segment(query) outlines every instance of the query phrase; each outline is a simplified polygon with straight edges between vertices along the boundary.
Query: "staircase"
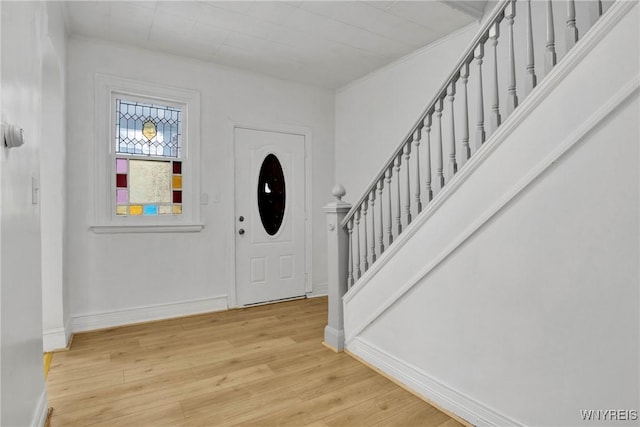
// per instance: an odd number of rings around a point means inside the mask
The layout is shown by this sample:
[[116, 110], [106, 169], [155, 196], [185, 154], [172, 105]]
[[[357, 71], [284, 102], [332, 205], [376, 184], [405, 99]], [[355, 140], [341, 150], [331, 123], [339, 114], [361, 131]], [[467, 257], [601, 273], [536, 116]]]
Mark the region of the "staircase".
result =
[[[335, 202], [325, 207], [328, 227], [330, 308], [324, 342], [338, 350], [345, 349], [399, 381], [414, 392], [475, 425], [579, 425], [586, 422], [580, 410], [617, 408], [637, 411], [638, 391], [638, 192], [638, 2], [506, 1], [498, 3], [433, 99], [354, 205], [341, 201], [346, 192], [338, 185], [334, 190]], [[594, 341], [601, 348], [616, 349], [611, 357], [593, 349]], [[562, 35], [564, 50], [556, 49], [556, 35]]]

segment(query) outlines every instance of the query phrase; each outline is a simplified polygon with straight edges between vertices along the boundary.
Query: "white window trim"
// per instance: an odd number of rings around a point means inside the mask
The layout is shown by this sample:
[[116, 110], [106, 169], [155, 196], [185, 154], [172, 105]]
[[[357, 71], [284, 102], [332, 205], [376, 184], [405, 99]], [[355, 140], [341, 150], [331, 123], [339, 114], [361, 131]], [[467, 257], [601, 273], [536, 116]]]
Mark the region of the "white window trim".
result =
[[[159, 85], [153, 83], [136, 81], [103, 74], [96, 74], [95, 98], [96, 102], [95, 115], [96, 132], [93, 143], [95, 164], [94, 185], [94, 209], [93, 222], [89, 228], [96, 233], [195, 232], [202, 230], [204, 226], [200, 219], [200, 93], [196, 91]], [[115, 124], [113, 123], [116, 93], [124, 97], [141, 98], [159, 103], [178, 104], [182, 106], [184, 116], [181, 155], [183, 166], [183, 215], [143, 216], [115, 216], [115, 198], [113, 185], [115, 150]]]

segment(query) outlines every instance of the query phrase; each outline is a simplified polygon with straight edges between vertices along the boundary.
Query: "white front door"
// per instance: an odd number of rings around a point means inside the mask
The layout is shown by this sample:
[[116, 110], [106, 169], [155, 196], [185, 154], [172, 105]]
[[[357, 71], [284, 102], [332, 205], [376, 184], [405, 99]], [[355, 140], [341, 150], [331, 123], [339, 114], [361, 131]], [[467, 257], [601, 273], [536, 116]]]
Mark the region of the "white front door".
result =
[[301, 135], [241, 128], [234, 128], [235, 150], [235, 185], [236, 293], [238, 306], [291, 298], [305, 295], [305, 137]]

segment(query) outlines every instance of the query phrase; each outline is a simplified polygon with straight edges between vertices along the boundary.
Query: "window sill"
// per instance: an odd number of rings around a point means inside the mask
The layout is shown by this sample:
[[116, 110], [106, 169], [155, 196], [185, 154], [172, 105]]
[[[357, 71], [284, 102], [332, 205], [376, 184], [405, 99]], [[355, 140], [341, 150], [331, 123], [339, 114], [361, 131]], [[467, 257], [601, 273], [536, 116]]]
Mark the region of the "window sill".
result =
[[94, 233], [99, 234], [135, 233], [172, 233], [195, 232], [199, 232], [204, 228], [204, 224], [177, 224], [173, 225], [125, 225], [94, 225], [89, 227]]

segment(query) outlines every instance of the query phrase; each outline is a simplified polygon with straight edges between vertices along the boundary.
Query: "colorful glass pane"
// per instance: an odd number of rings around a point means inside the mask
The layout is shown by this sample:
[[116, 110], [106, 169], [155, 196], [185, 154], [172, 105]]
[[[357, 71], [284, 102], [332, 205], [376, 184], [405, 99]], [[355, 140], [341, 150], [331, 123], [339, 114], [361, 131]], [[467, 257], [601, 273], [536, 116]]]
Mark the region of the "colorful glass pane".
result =
[[127, 159], [118, 158], [117, 160], [116, 158], [116, 172], [119, 174], [126, 174], [128, 170], [127, 163]]
[[123, 206], [120, 205], [116, 206], [116, 215], [127, 215], [127, 206]]
[[154, 139], [157, 134], [157, 126], [152, 120], [148, 119], [144, 123], [142, 129], [142, 134], [149, 140]]
[[129, 160], [130, 178], [129, 195], [131, 203], [168, 203], [172, 201], [171, 188], [172, 180], [171, 167], [171, 163], [166, 161], [134, 160]]
[[172, 207], [172, 211], [174, 215], [181, 214], [182, 214], [182, 206], [180, 205], [173, 205]]
[[182, 203], [182, 191], [173, 191], [173, 203]]
[[181, 162], [177, 161], [174, 161], [173, 164], [173, 173], [176, 174], [180, 174], [182, 173]]
[[164, 215], [171, 214], [172, 212], [171, 206], [166, 205], [162, 205], [160, 206], [159, 207], [159, 213], [160, 215]]
[[124, 204], [128, 203], [128, 190], [124, 189], [117, 189], [116, 192], [116, 202], [119, 204]]
[[140, 205], [131, 205], [129, 208], [129, 214], [132, 215], [142, 215], [143, 211], [143, 207]]
[[127, 175], [125, 174], [117, 174], [116, 177], [116, 186], [120, 188], [126, 188], [127, 186]]
[[182, 189], [182, 176], [180, 175], [174, 175], [172, 179], [172, 183], [173, 189]]
[[157, 215], [158, 213], [158, 206], [156, 205], [144, 205], [143, 210], [143, 214], [146, 215]]

